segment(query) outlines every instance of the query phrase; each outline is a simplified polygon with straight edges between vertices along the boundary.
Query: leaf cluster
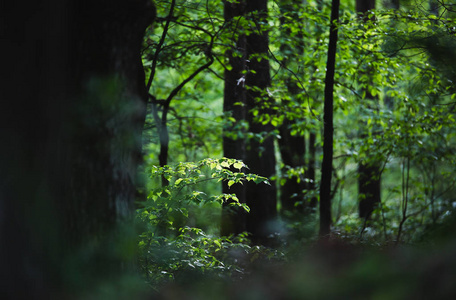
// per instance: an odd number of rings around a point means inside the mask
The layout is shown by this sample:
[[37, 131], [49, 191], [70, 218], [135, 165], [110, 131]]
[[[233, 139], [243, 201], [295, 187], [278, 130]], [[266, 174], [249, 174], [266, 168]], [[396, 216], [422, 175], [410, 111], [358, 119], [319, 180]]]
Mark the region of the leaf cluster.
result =
[[[205, 159], [195, 163], [191, 162], [181, 163], [171, 166], [159, 167], [152, 165], [147, 169], [152, 180], [165, 177], [170, 185], [159, 188], [151, 188], [146, 201], [140, 204], [142, 208], [138, 209], [137, 214], [138, 221], [143, 224], [145, 229], [139, 237], [140, 261], [148, 281], [155, 285], [159, 285], [164, 282], [179, 280], [186, 277], [188, 272], [194, 272], [201, 274], [213, 273], [223, 277], [230, 276], [234, 273], [242, 273], [241, 269], [232, 262], [228, 265], [223, 262], [231, 257], [228, 253], [237, 249], [246, 255], [254, 254], [257, 248], [250, 248], [247, 235], [241, 235], [235, 238], [231, 237], [220, 238], [215, 235], [209, 235], [192, 223], [192, 213], [195, 213], [195, 209], [223, 203], [239, 207], [248, 212], [250, 208], [244, 203], [240, 203], [235, 194], [208, 195], [197, 188], [211, 181], [226, 181], [229, 187], [236, 183], [253, 182], [257, 184], [269, 184], [267, 178], [253, 174], [243, 172], [247, 167], [243, 162], [235, 159], [221, 158], [223, 159]], [[197, 209], [196, 213], [203, 211]]]

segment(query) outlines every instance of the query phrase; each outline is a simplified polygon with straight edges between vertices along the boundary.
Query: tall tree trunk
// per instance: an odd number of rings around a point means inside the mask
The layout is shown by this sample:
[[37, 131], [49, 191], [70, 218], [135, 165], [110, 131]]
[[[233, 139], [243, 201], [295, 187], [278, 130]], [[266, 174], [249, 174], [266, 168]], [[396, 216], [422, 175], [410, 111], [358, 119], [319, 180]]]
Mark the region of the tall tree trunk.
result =
[[[100, 249], [106, 237], [121, 221], [130, 218], [135, 197], [136, 168], [141, 159], [141, 133], [144, 120], [146, 95], [140, 53], [144, 29], [154, 20], [154, 7], [146, 0], [122, 1], [97, 0], [88, 2], [78, 1], [50, 0], [24, 7], [20, 4], [9, 4], [7, 9], [1, 12], [1, 22], [5, 27], [1, 39], [1, 46], [8, 54], [2, 68], [10, 71], [6, 85], [0, 89], [8, 101], [3, 103], [0, 112], [0, 137], [2, 144], [0, 159], [0, 177], [4, 179], [0, 189], [0, 271], [4, 286], [1, 294], [8, 299], [29, 297], [50, 298], [52, 293], [66, 293], [69, 285], [76, 284], [69, 275], [85, 276], [81, 269], [91, 270], [98, 275], [117, 271], [123, 263], [119, 257], [110, 261], [91, 257], [79, 262], [76, 253], [84, 248]], [[71, 261], [77, 261], [73, 270], [64, 269]]]
[[[311, 194], [309, 205], [312, 211], [316, 210], [318, 202], [318, 198], [316, 194], [317, 187], [316, 180], [316, 161], [317, 149], [316, 145], [317, 139], [316, 129], [311, 129], [309, 133], [308, 150], [308, 161], [306, 178], [308, 179], [307, 192]], [[316, 24], [316, 29], [315, 40], [320, 40], [324, 32], [324, 24]], [[317, 5], [317, 9], [320, 13], [323, 9], [323, 0], [316, 0]]]
[[[378, 161], [378, 158], [372, 157], [368, 157], [367, 161], [360, 162], [358, 166], [358, 171], [359, 175], [358, 180], [359, 210], [359, 214], [360, 218], [364, 218], [366, 221], [370, 219], [371, 215], [375, 208], [381, 201], [381, 162]], [[365, 14], [370, 10], [375, 9], [375, 0], [356, 0], [356, 6], [357, 12]], [[378, 101], [378, 98], [374, 97], [366, 90], [366, 99], [374, 100]], [[367, 136], [366, 133], [362, 132], [360, 137]], [[369, 20], [366, 15], [365, 20]], [[368, 69], [368, 73], [373, 72]]]
[[[268, 33], [262, 24], [267, 22], [268, 15], [267, 6], [267, 0], [249, 0], [246, 4], [246, 16], [254, 21], [255, 27], [250, 29], [254, 31], [246, 37], [246, 53], [249, 61], [247, 66], [248, 72], [246, 77], [247, 97], [246, 99], [247, 117], [250, 132], [256, 134], [265, 133], [267, 134], [272, 132], [273, 128], [271, 124], [263, 125], [256, 120], [252, 110], [259, 109], [259, 115], [266, 113], [272, 113], [267, 107], [273, 100], [268, 96], [267, 89], [271, 83], [269, 62], [266, 58], [268, 54]], [[246, 202], [251, 210], [247, 216], [246, 225], [247, 231], [251, 232], [255, 241], [260, 242], [265, 242], [267, 238], [273, 231], [272, 225], [277, 215], [277, 199], [275, 182], [271, 182], [271, 185], [257, 184], [250, 183], [246, 184]], [[245, 162], [250, 168], [250, 172], [269, 178], [275, 174], [275, 169], [276, 163], [273, 137], [269, 135], [262, 141], [252, 138], [247, 141], [246, 157]]]
[[[305, 157], [306, 153], [305, 136], [301, 135], [292, 136], [290, 128], [294, 120], [285, 119], [279, 129], [281, 138], [278, 141], [279, 148], [283, 164], [282, 173], [286, 175], [288, 168], [303, 168], [305, 165]], [[284, 176], [285, 182], [280, 185], [280, 200], [282, 207], [283, 216], [289, 216], [290, 217], [298, 212], [302, 214], [304, 210], [305, 202], [305, 196], [304, 191], [307, 187], [304, 178], [304, 173], [300, 178]], [[295, 63], [303, 53], [304, 47], [302, 34], [298, 33], [296, 38], [289, 28], [286, 20], [283, 16], [280, 21], [284, 29], [282, 32], [283, 38], [291, 40], [291, 44], [283, 43], [280, 49], [286, 59], [281, 62], [286, 68], [291, 63]], [[301, 0], [283, 0], [279, 2], [281, 16], [296, 13], [292, 19], [295, 23], [300, 21], [298, 11], [305, 3]], [[297, 84], [293, 74], [287, 74], [288, 78], [284, 80], [292, 103], [298, 103], [298, 97], [302, 92]], [[283, 98], [282, 107], [287, 110], [288, 101]]]
[[[242, 28], [237, 28], [238, 22], [233, 21], [238, 17], [244, 15], [245, 5], [244, 0], [239, 3], [232, 3], [224, 1], [224, 16], [226, 21], [233, 27], [232, 31], [238, 34], [237, 40], [233, 41], [234, 47], [226, 52], [232, 69], [230, 70], [225, 70], [224, 102], [223, 107], [224, 114], [233, 118], [235, 122], [230, 122], [230, 126], [224, 128], [223, 146], [224, 156], [241, 160], [245, 160], [245, 134], [244, 129], [240, 126], [246, 117], [246, 112], [245, 108], [246, 98], [245, 81], [243, 71], [246, 71], [246, 62], [245, 51], [246, 43], [245, 36], [242, 32]], [[245, 210], [239, 207], [234, 207], [228, 202], [223, 204], [222, 213], [221, 235], [225, 236], [231, 234], [238, 234], [246, 230], [245, 223]], [[241, 203], [245, 203], [245, 185], [239, 184], [235, 184], [229, 187], [225, 181], [222, 186], [223, 193], [230, 194], [235, 194]]]
[[333, 134], [334, 130], [333, 121], [333, 106], [334, 80], [338, 32], [339, 10], [340, 0], [332, 0], [330, 24], [330, 31], [328, 47], [328, 54], [326, 67], [324, 99], [324, 125], [323, 148], [322, 174], [320, 188], [320, 222], [319, 237], [325, 237], [330, 234], [331, 218], [331, 184], [332, 174], [333, 152]]

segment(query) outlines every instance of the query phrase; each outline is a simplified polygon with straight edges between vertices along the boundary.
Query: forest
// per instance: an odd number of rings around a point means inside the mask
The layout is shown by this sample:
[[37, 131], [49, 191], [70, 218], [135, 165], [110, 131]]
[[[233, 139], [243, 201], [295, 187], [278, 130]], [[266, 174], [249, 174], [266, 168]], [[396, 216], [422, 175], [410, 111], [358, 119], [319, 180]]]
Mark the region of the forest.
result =
[[0, 110], [0, 244], [1, 298], [116, 299], [454, 299], [456, 295], [456, 149], [456, 3], [451, 0], [221, 0], [112, 0], [76, 1], [40, 0], [23, 11], [17, 4], [6, 4], [1, 15], [2, 66], [2, 106]]

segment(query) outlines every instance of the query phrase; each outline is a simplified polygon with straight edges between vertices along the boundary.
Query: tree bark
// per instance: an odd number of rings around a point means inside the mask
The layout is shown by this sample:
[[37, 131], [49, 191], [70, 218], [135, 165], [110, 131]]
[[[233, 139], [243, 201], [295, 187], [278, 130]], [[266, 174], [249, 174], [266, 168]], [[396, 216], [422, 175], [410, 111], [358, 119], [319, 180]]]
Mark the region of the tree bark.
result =
[[[69, 258], [77, 260], [75, 254], [90, 244], [100, 249], [103, 239], [121, 222], [130, 218], [136, 193], [137, 167], [141, 160], [141, 135], [145, 112], [146, 93], [140, 54], [144, 30], [153, 20], [155, 11], [151, 3], [145, 0], [98, 0], [92, 1], [50, 0], [36, 2], [24, 8], [21, 4], [9, 4], [1, 13], [1, 23], [5, 25], [1, 39], [1, 46], [7, 53], [2, 59], [2, 72], [9, 72], [7, 82], [1, 89], [6, 100], [0, 110], [0, 139], [2, 143], [0, 159], [0, 176], [5, 180], [0, 187], [0, 254], [1, 258], [0, 271], [6, 288], [1, 292], [8, 298], [50, 298], [52, 293], [66, 293], [72, 283], [68, 276], [73, 270], [65, 269]], [[105, 270], [95, 269], [101, 264], [93, 257], [77, 267], [110, 273], [110, 267], [118, 271], [122, 261], [104, 262]]]
[[[280, 134], [281, 138], [278, 140], [279, 148], [283, 164], [282, 172], [286, 173], [288, 168], [299, 168], [305, 166], [305, 137], [301, 136], [292, 136], [290, 133], [290, 125], [291, 121], [285, 120], [280, 127]], [[304, 212], [305, 202], [304, 191], [307, 187], [304, 180], [304, 173], [299, 182], [297, 177], [286, 178], [285, 184], [280, 186], [280, 199], [284, 216], [288, 213], [292, 215], [298, 213], [302, 214]]]
[[[233, 41], [234, 47], [226, 52], [232, 70], [225, 69], [224, 86], [224, 95], [223, 112], [235, 120], [231, 125], [224, 128], [223, 146], [224, 156], [228, 158], [233, 158], [241, 160], [245, 160], [245, 132], [241, 125], [246, 117], [246, 111], [245, 107], [246, 99], [245, 80], [243, 72], [246, 70], [246, 55], [245, 57], [246, 37], [242, 32], [242, 28], [238, 28], [238, 23], [233, 21], [238, 17], [244, 15], [245, 7], [244, 0], [239, 3], [232, 3], [224, 1], [224, 13], [225, 21], [229, 23], [233, 31], [238, 35], [237, 39]], [[232, 234], [238, 234], [246, 230], [245, 223], [245, 209], [238, 207], [234, 207], [230, 205], [231, 201], [223, 204], [222, 213], [221, 235], [226, 236]], [[239, 184], [235, 184], [230, 187], [223, 181], [222, 188], [222, 192], [228, 194], [235, 194], [241, 203], [246, 203], [245, 194], [245, 185]]]
[[338, 33], [339, 9], [340, 0], [332, 0], [330, 24], [330, 30], [325, 80], [324, 103], [324, 119], [323, 153], [322, 172], [320, 190], [320, 222], [319, 237], [324, 238], [330, 234], [331, 218], [331, 185], [332, 173], [333, 151], [333, 134], [334, 130], [333, 121], [333, 103], [334, 81], [335, 68]]
[[[378, 158], [373, 157], [369, 157], [367, 162], [359, 162], [358, 169], [359, 176], [358, 179], [359, 211], [359, 216], [366, 221], [369, 220], [375, 208], [381, 201], [381, 162], [378, 161]], [[357, 12], [365, 14], [370, 10], [375, 9], [375, 0], [356, 0], [356, 6]], [[378, 99], [374, 97], [366, 90], [366, 99]], [[366, 132], [361, 132], [361, 137], [366, 136]], [[368, 16], [365, 16], [365, 20], [368, 21]], [[370, 73], [369, 69], [367, 72]]]
[[372, 162], [368, 163], [360, 163], [358, 166], [358, 170], [359, 176], [358, 181], [359, 207], [359, 216], [367, 221], [369, 220], [375, 208], [381, 201], [381, 165], [377, 162]]
[[357, 13], [358, 12], [365, 13], [369, 10], [375, 9], [375, 1], [377, 0], [356, 0], [355, 4]]
[[314, 130], [312, 130], [309, 135], [309, 152], [308, 169], [306, 178], [308, 178], [309, 182], [307, 186], [308, 192], [312, 193], [310, 200], [309, 206], [312, 210], [316, 210], [317, 204], [318, 204], [318, 200], [316, 196], [316, 140], [316, 134]]
[[[267, 58], [268, 52], [268, 34], [265, 28], [262, 28], [262, 23], [267, 21], [268, 15], [267, 4], [268, 0], [248, 0], [246, 7], [246, 15], [254, 21], [255, 27], [250, 29], [254, 31], [246, 37], [246, 53], [249, 61], [247, 66], [248, 70], [246, 78], [247, 93], [246, 98], [247, 119], [249, 126], [249, 131], [254, 134], [266, 133], [267, 134], [273, 132], [273, 127], [269, 124], [263, 125], [256, 120], [253, 114], [253, 109], [259, 109], [259, 115], [266, 113], [273, 113], [266, 107], [273, 102], [266, 92], [271, 83], [269, 62]], [[253, 240], [260, 243], [265, 243], [269, 236], [275, 230], [271, 227], [277, 215], [277, 199], [275, 182], [271, 182], [271, 185], [258, 184], [250, 183], [246, 184], [246, 201], [251, 210], [247, 217], [246, 224], [246, 228], [252, 235]], [[252, 138], [247, 141], [247, 149], [245, 162], [250, 168], [250, 172], [269, 178], [275, 174], [275, 169], [276, 163], [273, 137], [269, 135], [262, 142], [257, 139]]]
[[[283, 164], [282, 174], [286, 174], [288, 168], [305, 168], [306, 147], [305, 136], [301, 135], [292, 136], [290, 128], [294, 120], [285, 119], [279, 128], [281, 138], [278, 141], [279, 148]], [[291, 177], [293, 178], [284, 177], [285, 181], [280, 187], [280, 200], [282, 207], [282, 215], [285, 217], [291, 217], [297, 213], [301, 216], [304, 211], [306, 198], [304, 191], [308, 188], [304, 179], [304, 173], [301, 178]], [[286, 58], [282, 63], [286, 68], [291, 63], [296, 63], [296, 60], [303, 55], [304, 47], [303, 35], [299, 32], [296, 37], [287, 26], [282, 26], [285, 28], [282, 33], [285, 39], [291, 40], [291, 44], [283, 43], [280, 49]], [[294, 22], [300, 22], [299, 13], [299, 9], [304, 6], [303, 0], [283, 0], [279, 2], [281, 15], [297, 13], [293, 17]], [[294, 78], [295, 74], [287, 74], [285, 80], [286, 87], [293, 103], [298, 103], [300, 94], [303, 92], [298, 86]], [[286, 109], [288, 101], [283, 98], [282, 107]], [[281, 25], [289, 25], [283, 16], [281, 20]]]

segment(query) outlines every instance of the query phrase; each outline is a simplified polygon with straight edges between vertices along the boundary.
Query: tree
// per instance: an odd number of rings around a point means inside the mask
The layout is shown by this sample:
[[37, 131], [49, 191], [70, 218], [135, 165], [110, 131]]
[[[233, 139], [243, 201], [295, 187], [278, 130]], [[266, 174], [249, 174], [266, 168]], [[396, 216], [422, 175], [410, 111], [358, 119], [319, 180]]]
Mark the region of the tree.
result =
[[[246, 116], [245, 102], [246, 103], [245, 77], [246, 63], [246, 37], [239, 25], [240, 19], [245, 17], [244, 14], [246, 4], [242, 0], [238, 3], [224, 1], [224, 18], [234, 35], [234, 40], [231, 42], [233, 46], [227, 50], [226, 55], [228, 56], [230, 69], [225, 69], [224, 84], [224, 95], [223, 112], [228, 118], [228, 124], [224, 129], [223, 146], [224, 156], [228, 158], [233, 158], [241, 160], [245, 160], [245, 131], [243, 127]], [[245, 231], [245, 211], [241, 208], [237, 207], [233, 207], [229, 201], [223, 204], [221, 235], [238, 234]], [[236, 184], [230, 187], [227, 182], [223, 182], [222, 188], [222, 192], [228, 194], [235, 194], [241, 203], [245, 203], [245, 186], [241, 184]]]
[[[225, 71], [224, 113], [228, 113], [234, 124], [225, 130], [224, 145], [224, 155], [228, 157], [243, 158], [252, 173], [269, 178], [275, 173], [275, 165], [274, 140], [272, 136], [273, 125], [260, 123], [258, 118], [272, 112], [269, 108], [273, 100], [268, 96], [267, 89], [271, 84], [268, 56], [269, 46], [267, 28], [264, 21], [268, 19], [267, 0], [234, 3], [230, 1], [225, 1], [225, 19], [230, 26], [234, 26], [235, 46], [227, 51], [231, 69]], [[274, 185], [265, 186], [248, 183], [243, 187], [238, 185], [232, 189], [224, 185], [223, 192], [236, 194], [241, 202], [245, 201], [250, 208], [250, 213], [246, 215], [244, 224], [244, 212], [238, 209], [234, 211], [226, 204], [223, 211], [224, 217], [222, 227], [222, 234], [237, 233], [246, 230], [252, 234], [252, 238], [257, 242], [262, 243], [271, 232], [270, 224], [277, 215], [276, 200], [276, 189]], [[243, 137], [242, 122], [245, 118], [248, 125], [247, 138]], [[242, 28], [236, 28], [239, 24], [243, 24]], [[237, 126], [237, 133], [232, 130]]]
[[[153, 45], [153, 47], [148, 47], [144, 52], [145, 60], [151, 66], [146, 68], [149, 74], [147, 81], [147, 91], [150, 92], [156, 74], [160, 56], [167, 50], [169, 56], [168, 61], [178, 60], [180, 56], [192, 55], [196, 44], [196, 48], [199, 53], [204, 52], [205, 60], [203, 64], [200, 64], [193, 70], [173, 88], [167, 94], [164, 99], [157, 99], [156, 95], [149, 94], [152, 115], [156, 126], [160, 144], [159, 165], [164, 166], [168, 164], [169, 149], [170, 137], [168, 125], [168, 117], [172, 108], [171, 105], [172, 100], [181, 92], [183, 88], [202, 72], [207, 70], [214, 63], [213, 49], [213, 45], [215, 38], [219, 32], [215, 32], [209, 31], [204, 28], [204, 21], [200, 20], [194, 20], [184, 14], [183, 18], [187, 22], [181, 22], [179, 19], [186, 9], [181, 7], [177, 10], [178, 2], [174, 0], [169, 5], [169, 10], [159, 42], [155, 45], [150, 36], [148, 38], [148, 43]], [[181, 30], [190, 28], [194, 34], [202, 32], [204, 37], [194, 41], [192, 35], [192, 40], [179, 51], [174, 51], [173, 47], [165, 50], [167, 40], [173, 40], [169, 38], [169, 32], [171, 27], [177, 27], [177, 34]], [[162, 185], [166, 186], [168, 182], [166, 178], [162, 178]], [[180, 16], [174, 16], [176, 10]], [[154, 50], [152, 55], [150, 49]], [[209, 41], [205, 40], [209, 37]], [[158, 112], [161, 111], [161, 116]], [[180, 39], [178, 43], [182, 42]]]
[[331, 183], [332, 175], [333, 151], [333, 136], [334, 132], [333, 117], [333, 106], [334, 102], [333, 98], [334, 88], [334, 76], [336, 64], [336, 56], [338, 33], [339, 9], [340, 0], [332, 0], [330, 24], [330, 32], [328, 46], [326, 73], [325, 80], [324, 103], [324, 119], [323, 152], [322, 173], [320, 187], [320, 223], [319, 236], [324, 238], [330, 233], [331, 221]]
[[[306, 155], [306, 142], [305, 133], [292, 135], [291, 125], [296, 121], [291, 118], [285, 118], [279, 128], [280, 136], [278, 143], [283, 165], [282, 170], [282, 175], [284, 179], [280, 181], [280, 200], [282, 207], [282, 212], [289, 215], [298, 212], [302, 214], [306, 205], [306, 199], [304, 190], [308, 187], [304, 178], [303, 170], [306, 165], [305, 157]], [[283, 54], [282, 67], [287, 68], [291, 64], [297, 64], [304, 53], [304, 46], [303, 35], [301, 31], [296, 32], [293, 30], [296, 22], [301, 23], [302, 21], [298, 14], [304, 4], [302, 0], [291, 1], [289, 0], [284, 0], [279, 3], [281, 16], [281, 25], [283, 38], [286, 42], [280, 45], [280, 50]], [[302, 102], [303, 97], [303, 93], [295, 77], [302, 75], [294, 72], [289, 72], [284, 79], [287, 90], [289, 99], [281, 99], [281, 106], [285, 107]], [[294, 170], [293, 175], [290, 174], [289, 170]], [[295, 171], [302, 168], [301, 172]]]
[[[371, 215], [375, 208], [381, 201], [381, 176], [382, 162], [376, 156], [372, 156], [363, 161], [358, 164], [358, 171], [359, 175], [358, 182], [359, 206], [359, 216], [365, 220], [365, 222], [370, 219]], [[368, 21], [372, 19], [366, 15], [368, 11], [375, 9], [375, 0], [356, 0], [356, 11], [362, 14], [363, 20]], [[367, 88], [364, 88], [365, 98], [368, 101], [378, 102], [378, 97], [374, 97]], [[374, 71], [371, 67], [364, 71], [369, 78]], [[367, 136], [366, 132], [361, 132], [362, 137]]]
[[[2, 9], [1, 18], [6, 30], [2, 31], [2, 49], [6, 50], [2, 63], [9, 78], [2, 90], [7, 101], [0, 110], [0, 138], [2, 142], [0, 165], [0, 177], [7, 179], [0, 189], [0, 232], [2, 261], [0, 267], [4, 285], [2, 295], [11, 298], [39, 297], [48, 298], [57, 292], [64, 296], [76, 283], [70, 275], [94, 270], [94, 276], [108, 273], [117, 274], [125, 260], [119, 257], [96, 259], [97, 253], [107, 241], [107, 237], [121, 222], [130, 219], [136, 194], [137, 175], [136, 169], [141, 160], [141, 135], [145, 114], [146, 93], [140, 54], [144, 30], [154, 19], [154, 8], [151, 2], [144, 0], [125, 1], [121, 0], [68, 1], [38, 1], [25, 8], [16, 4], [9, 4]], [[77, 253], [84, 249], [88, 255], [83, 262]], [[71, 261], [78, 261], [72, 271], [65, 269]], [[87, 278], [86, 284], [97, 281]]]
[[[274, 138], [271, 134], [274, 128], [270, 123], [263, 125], [255, 115], [272, 114], [271, 106], [273, 99], [268, 94], [267, 88], [271, 85], [270, 69], [268, 57], [269, 46], [268, 39], [267, 23], [268, 15], [267, 0], [255, 0], [246, 2], [246, 16], [249, 20], [251, 25], [250, 31], [246, 38], [246, 57], [248, 58], [247, 71], [245, 82], [247, 88], [246, 97], [247, 121], [249, 125], [250, 137], [247, 141], [245, 162], [252, 173], [269, 178], [275, 173], [276, 162], [274, 148]], [[277, 214], [277, 198], [275, 185], [273, 181], [269, 186], [246, 184], [246, 202], [252, 211], [247, 215], [246, 226], [247, 230], [253, 234], [253, 238], [259, 241], [264, 241], [273, 232], [271, 225]]]

